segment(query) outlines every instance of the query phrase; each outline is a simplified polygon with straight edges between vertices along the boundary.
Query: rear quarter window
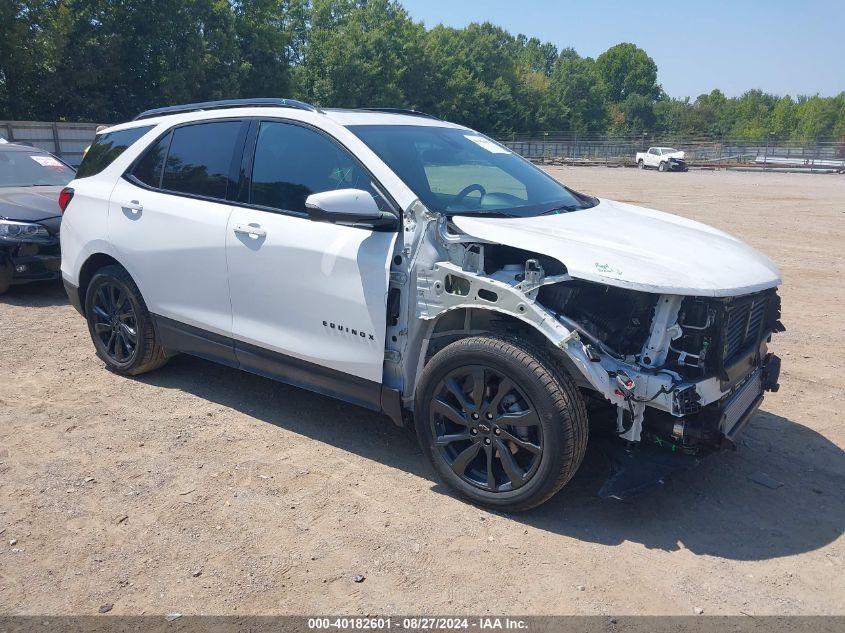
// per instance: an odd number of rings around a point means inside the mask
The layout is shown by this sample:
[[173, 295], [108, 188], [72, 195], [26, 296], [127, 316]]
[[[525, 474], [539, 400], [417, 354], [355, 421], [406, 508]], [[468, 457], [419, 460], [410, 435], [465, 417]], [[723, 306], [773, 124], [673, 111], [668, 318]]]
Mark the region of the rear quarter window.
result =
[[86, 153], [76, 174], [76, 178], [83, 178], [95, 175], [103, 171], [127, 149], [155, 126], [143, 126], [97, 135]]

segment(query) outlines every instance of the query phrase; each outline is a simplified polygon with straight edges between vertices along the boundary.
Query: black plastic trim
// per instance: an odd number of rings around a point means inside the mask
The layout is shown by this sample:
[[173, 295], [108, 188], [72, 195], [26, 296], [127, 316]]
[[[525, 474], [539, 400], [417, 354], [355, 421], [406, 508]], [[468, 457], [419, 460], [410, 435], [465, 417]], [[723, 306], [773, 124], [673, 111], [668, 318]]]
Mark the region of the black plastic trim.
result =
[[241, 99], [221, 100], [191, 103], [157, 108], [143, 111], [132, 120], [140, 120], [158, 116], [230, 108], [261, 107], [280, 107], [296, 109], [319, 113], [322, 112], [319, 108], [302, 101], [280, 98], [249, 98]]
[[217, 334], [165, 317], [152, 314], [160, 344], [170, 352], [182, 352], [239, 369], [324, 395], [375, 411], [382, 411], [382, 397], [388, 398], [390, 408], [385, 410], [394, 418], [395, 407], [388, 393], [383, 396], [381, 383], [368, 380]]
[[78, 286], [74, 285], [65, 279], [63, 279], [63, 284], [70, 303], [77, 311], [80, 315], [84, 316], [84, 312]]
[[423, 112], [411, 109], [387, 107], [367, 107], [363, 108], [358, 108], [351, 111], [378, 112], [392, 114], [397, 114], [421, 117], [440, 121], [440, 117]]
[[204, 330], [163, 316], [152, 314], [155, 329], [161, 346], [171, 352], [182, 352], [229, 366], [237, 368], [238, 364], [234, 347], [234, 342], [231, 338]]

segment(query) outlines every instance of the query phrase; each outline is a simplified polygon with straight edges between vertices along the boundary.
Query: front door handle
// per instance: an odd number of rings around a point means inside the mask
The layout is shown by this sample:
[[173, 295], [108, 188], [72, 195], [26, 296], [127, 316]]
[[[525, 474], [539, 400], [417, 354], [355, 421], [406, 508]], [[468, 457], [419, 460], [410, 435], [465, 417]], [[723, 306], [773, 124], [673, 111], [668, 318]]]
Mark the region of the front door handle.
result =
[[267, 234], [265, 230], [255, 225], [247, 225], [242, 224], [234, 226], [234, 231], [235, 233], [247, 235], [253, 239], [257, 239], [262, 237], [266, 237]]

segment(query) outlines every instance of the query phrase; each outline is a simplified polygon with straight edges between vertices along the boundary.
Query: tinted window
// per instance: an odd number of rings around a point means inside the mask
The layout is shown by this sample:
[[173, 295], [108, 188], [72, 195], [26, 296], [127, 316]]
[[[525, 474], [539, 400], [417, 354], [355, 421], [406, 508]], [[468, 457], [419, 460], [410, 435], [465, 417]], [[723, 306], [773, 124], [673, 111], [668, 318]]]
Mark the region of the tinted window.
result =
[[318, 132], [300, 126], [278, 122], [261, 122], [254, 159], [250, 196], [250, 203], [273, 208], [305, 213], [305, 200], [310, 194], [339, 189], [362, 189], [372, 193], [381, 209], [386, 210], [383, 200], [372, 185], [370, 178], [346, 151], [334, 142]]
[[4, 150], [0, 146], [0, 187], [41, 186], [39, 185], [52, 186], [64, 185], [74, 178], [74, 171], [68, 166], [51, 155], [43, 152], [33, 151]]
[[162, 171], [172, 135], [172, 133], [169, 133], [154, 144], [137, 163], [135, 167], [132, 171], [132, 176], [139, 181], [149, 186], [157, 188], [161, 187], [161, 179]]
[[162, 182], [162, 189], [173, 191], [221, 199], [226, 197], [230, 168], [241, 125], [241, 121], [224, 121], [186, 126], [175, 129], [166, 162]]
[[75, 177], [80, 178], [88, 177], [100, 173], [122, 154], [131, 145], [150, 130], [154, 126], [143, 126], [114, 132], [97, 135], [85, 154]]

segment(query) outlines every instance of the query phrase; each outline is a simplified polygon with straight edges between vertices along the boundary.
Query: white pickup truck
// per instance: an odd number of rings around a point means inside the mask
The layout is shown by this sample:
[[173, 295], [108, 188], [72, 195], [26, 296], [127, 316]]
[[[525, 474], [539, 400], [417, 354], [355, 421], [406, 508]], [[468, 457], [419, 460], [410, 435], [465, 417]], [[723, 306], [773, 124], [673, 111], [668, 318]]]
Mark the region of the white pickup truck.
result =
[[651, 167], [656, 168], [660, 171], [687, 171], [687, 165], [685, 159], [685, 153], [670, 147], [650, 147], [647, 152], [636, 152], [636, 160], [638, 168], [643, 169]]

